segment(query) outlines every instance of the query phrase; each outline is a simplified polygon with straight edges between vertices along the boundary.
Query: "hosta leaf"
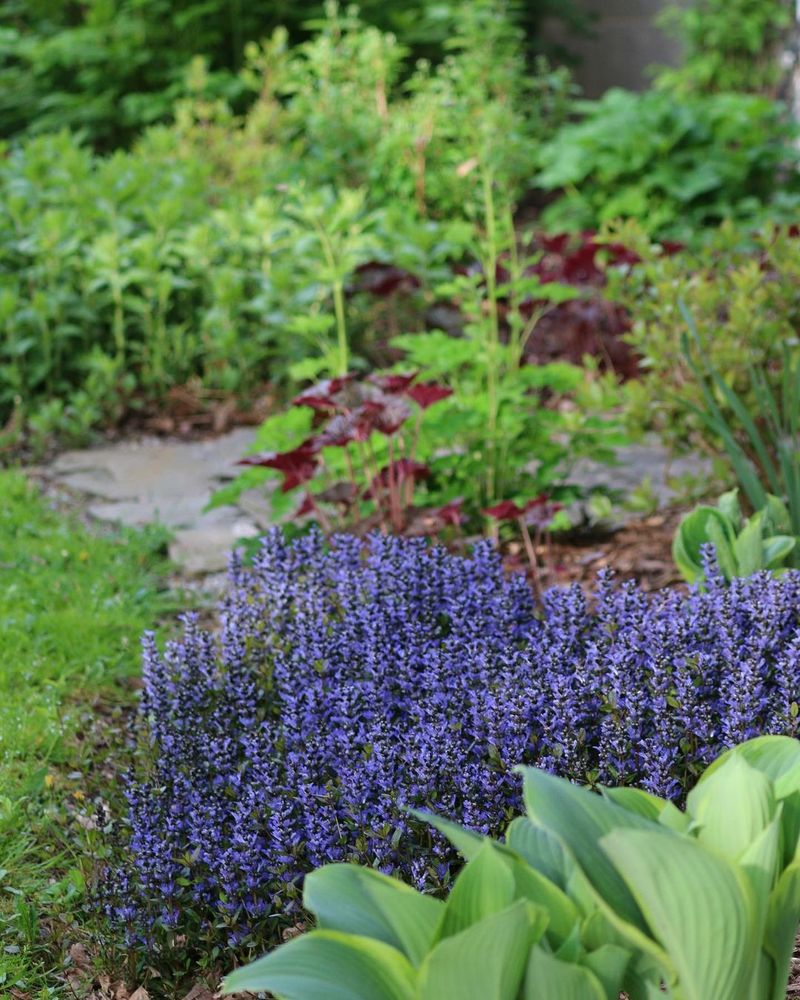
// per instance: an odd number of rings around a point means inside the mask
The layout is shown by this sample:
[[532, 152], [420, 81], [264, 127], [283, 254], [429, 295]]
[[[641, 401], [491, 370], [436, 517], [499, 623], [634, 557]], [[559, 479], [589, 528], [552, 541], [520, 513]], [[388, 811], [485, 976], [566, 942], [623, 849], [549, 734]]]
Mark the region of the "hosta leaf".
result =
[[515, 893], [515, 881], [509, 865], [496, 847], [490, 841], [486, 841], [474, 858], [464, 868], [456, 879], [441, 916], [435, 939], [440, 940], [460, 932], [488, 916], [503, 910], [512, 903]]
[[561, 842], [546, 830], [533, 824], [528, 818], [523, 816], [515, 818], [508, 827], [506, 833], [506, 844], [553, 883], [565, 889], [570, 870], [574, 867], [574, 861], [567, 855]]
[[652, 933], [666, 950], [678, 974], [682, 996], [687, 1000], [739, 1000], [746, 995], [746, 988], [753, 971], [760, 943], [755, 935], [755, 903], [749, 882], [731, 863], [707, 850], [691, 839], [666, 832], [617, 829], [603, 838], [602, 846], [626, 882], [645, 916]]
[[599, 895], [624, 921], [642, 930], [645, 925], [634, 897], [600, 845], [600, 839], [612, 830], [628, 827], [635, 829], [658, 829], [654, 823], [593, 793], [538, 769], [524, 767], [524, 800], [530, 818], [556, 834], [572, 852], [580, 867]]
[[531, 951], [528, 963], [525, 980], [525, 1000], [600, 1000], [606, 1000], [606, 993], [601, 983], [592, 971], [579, 965], [563, 961], [537, 947]]
[[763, 540], [763, 555], [764, 567], [769, 570], [780, 568], [784, 561], [788, 556], [796, 547], [796, 539], [794, 536], [782, 535], [775, 535]]
[[734, 755], [706, 781], [699, 783], [687, 796], [687, 811], [699, 829], [698, 840], [731, 858], [737, 858], [769, 824], [775, 814], [776, 806], [773, 784], [769, 778], [750, 764], [740, 755]]
[[638, 814], [652, 821], [658, 821], [659, 817], [665, 806], [669, 804], [667, 801], [638, 788], [628, 787], [604, 788], [600, 792], [608, 799], [627, 810]]
[[427, 957], [420, 970], [417, 1000], [516, 1000], [530, 949], [541, 937], [547, 922], [545, 913], [520, 899], [511, 906], [440, 942]]
[[702, 573], [702, 561], [701, 550], [703, 545], [712, 541], [708, 530], [712, 523], [717, 523], [723, 536], [732, 542], [735, 535], [731, 523], [719, 509], [709, 506], [699, 506], [681, 520], [673, 540], [673, 558], [680, 571], [689, 582], [694, 582]]
[[416, 1000], [414, 988], [415, 974], [412, 966], [402, 954], [385, 943], [338, 932], [320, 930], [301, 935], [255, 962], [233, 973], [224, 980], [224, 992], [268, 991], [280, 1000]]
[[398, 949], [416, 966], [421, 962], [429, 948], [445, 904], [422, 894], [403, 883], [371, 869], [348, 864], [331, 864], [309, 874], [304, 882], [304, 906], [316, 916], [319, 927], [380, 940]]
[[550, 916], [547, 930], [548, 938], [557, 946], [569, 937], [580, 923], [581, 913], [570, 898], [556, 885], [542, 874], [522, 860], [513, 860], [511, 865], [516, 887], [516, 895], [542, 907]]
[[764, 948], [773, 959], [775, 964], [775, 982], [768, 1000], [784, 1000], [793, 951], [800, 921], [800, 863], [795, 862], [784, 870], [770, 896], [764, 941]]
[[778, 798], [782, 798], [792, 790], [800, 790], [800, 741], [787, 736], [767, 735], [749, 740], [725, 752], [709, 765], [698, 782], [698, 787], [706, 782], [734, 756], [741, 757], [749, 764], [775, 782], [775, 793]]
[[762, 530], [761, 517], [755, 515], [746, 522], [744, 527], [734, 542], [733, 549], [739, 576], [748, 576], [764, 568], [764, 549], [762, 541]]
[[608, 997], [616, 999], [622, 990], [625, 974], [632, 956], [629, 950], [619, 946], [609, 944], [600, 947], [586, 956], [584, 963], [595, 975], [602, 985]]
[[410, 813], [418, 819], [433, 826], [442, 833], [467, 861], [471, 860], [479, 851], [486, 838], [463, 827], [458, 824], [429, 812], [421, 810], [409, 810]]

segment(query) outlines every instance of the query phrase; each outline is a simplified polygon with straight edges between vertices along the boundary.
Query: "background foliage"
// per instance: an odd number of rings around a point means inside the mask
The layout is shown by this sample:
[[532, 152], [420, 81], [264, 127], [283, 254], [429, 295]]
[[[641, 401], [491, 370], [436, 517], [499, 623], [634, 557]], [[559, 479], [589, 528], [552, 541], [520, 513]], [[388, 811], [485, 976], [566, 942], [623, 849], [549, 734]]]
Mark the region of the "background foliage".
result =
[[[269, 37], [277, 26], [286, 26], [291, 43], [305, 42], [313, 33], [326, 7], [320, 2], [213, 0], [124, 0], [120, 3], [97, 0], [78, 5], [64, 0], [2, 0], [0, 14], [0, 136], [24, 131], [39, 133], [66, 127], [83, 130], [94, 144], [106, 149], [129, 142], [145, 126], [169, 118], [174, 100], [185, 92], [184, 75], [194, 55], [207, 58], [210, 71], [209, 85], [214, 95], [228, 99], [241, 111], [251, 98], [239, 72], [244, 64], [247, 45]], [[415, 58], [425, 57], [438, 63], [461, 18], [460, 5], [419, 0], [399, 8], [372, 0], [364, 0], [359, 6], [366, 23], [395, 34], [408, 58], [404, 65], [410, 71]], [[514, 22], [524, 31], [526, 55], [531, 59], [543, 48], [538, 30], [543, 16], [559, 17], [575, 29], [584, 23], [573, 4], [556, 4], [549, 0], [537, 0], [533, 3], [512, 3], [509, 7]]]

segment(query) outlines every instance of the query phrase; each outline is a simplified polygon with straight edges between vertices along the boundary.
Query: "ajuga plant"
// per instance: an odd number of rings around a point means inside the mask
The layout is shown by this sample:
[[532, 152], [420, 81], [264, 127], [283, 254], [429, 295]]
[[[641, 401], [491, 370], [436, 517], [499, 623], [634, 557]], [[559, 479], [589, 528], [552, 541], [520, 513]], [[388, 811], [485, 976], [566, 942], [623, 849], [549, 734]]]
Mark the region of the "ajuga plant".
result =
[[137, 755], [125, 782], [128, 807], [118, 858], [104, 883], [106, 907], [123, 942], [146, 949], [148, 966], [162, 970], [231, 946], [245, 960], [301, 917], [301, 881], [312, 869], [331, 862], [355, 862], [400, 876], [425, 891], [446, 891], [459, 867], [448, 843], [405, 809], [431, 810], [482, 834], [499, 836], [522, 805], [515, 764], [535, 765], [579, 783], [640, 786], [647, 792], [680, 802], [715, 756], [736, 743], [764, 733], [796, 735], [800, 684], [800, 572], [734, 579], [729, 585], [709, 567], [704, 591], [644, 593], [632, 583], [616, 588], [604, 577], [590, 598], [577, 588], [548, 590], [539, 607], [522, 575], [506, 576], [498, 552], [486, 541], [463, 557], [419, 539], [307, 535], [290, 542], [273, 530], [249, 567], [234, 563], [217, 634], [206, 634], [190, 617], [183, 637], [160, 652], [151, 636], [146, 641]]
[[798, 538], [793, 534], [789, 513], [783, 500], [768, 494], [766, 506], [747, 519], [743, 518], [737, 489], [721, 495], [716, 506], [704, 505], [698, 506], [681, 520], [673, 540], [672, 552], [674, 561], [684, 578], [691, 583], [702, 580], [705, 572], [703, 546], [712, 545], [720, 572], [729, 580], [737, 576], [746, 576], [761, 570], [779, 571], [789, 565], [796, 565]]
[[526, 816], [512, 821], [503, 845], [436, 818], [431, 819], [468, 859], [445, 901], [434, 899], [370, 869], [338, 864], [320, 869], [305, 880], [304, 905], [316, 918], [316, 928], [228, 977], [225, 990], [268, 990], [280, 1000], [322, 1000], [334, 982], [340, 1000], [611, 1000], [623, 991], [634, 1000], [709, 1000], [783, 1000], [800, 916], [800, 743], [781, 736], [748, 741], [717, 759], [688, 797], [685, 813], [670, 802], [633, 787], [603, 788], [601, 796], [541, 770], [523, 768]]

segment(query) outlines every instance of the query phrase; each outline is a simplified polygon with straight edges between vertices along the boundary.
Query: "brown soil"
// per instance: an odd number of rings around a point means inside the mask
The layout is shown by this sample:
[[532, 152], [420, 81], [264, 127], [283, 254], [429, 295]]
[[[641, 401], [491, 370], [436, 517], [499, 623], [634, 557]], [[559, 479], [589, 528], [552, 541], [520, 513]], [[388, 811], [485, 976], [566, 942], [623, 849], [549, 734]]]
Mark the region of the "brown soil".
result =
[[[575, 536], [568, 540], [559, 540], [537, 546], [537, 558], [540, 564], [539, 576], [542, 588], [576, 583], [591, 590], [600, 569], [611, 569], [619, 581], [637, 579], [644, 590], [649, 591], [680, 585], [682, 580], [672, 560], [671, 551], [672, 539], [678, 523], [685, 512], [683, 509], [672, 509], [634, 520], [618, 531]], [[509, 569], [527, 569], [528, 565], [523, 546], [513, 543], [509, 547], [506, 561]]]

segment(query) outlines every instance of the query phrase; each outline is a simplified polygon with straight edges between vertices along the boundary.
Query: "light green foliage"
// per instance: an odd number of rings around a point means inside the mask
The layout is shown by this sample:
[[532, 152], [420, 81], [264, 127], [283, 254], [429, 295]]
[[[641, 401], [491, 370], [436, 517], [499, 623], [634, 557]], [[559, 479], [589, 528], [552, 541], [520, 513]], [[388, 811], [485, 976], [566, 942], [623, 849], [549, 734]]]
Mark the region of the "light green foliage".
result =
[[[189, 96], [177, 104], [175, 125], [151, 127], [131, 151], [100, 157], [64, 131], [10, 147], [0, 163], [0, 318], [7, 334], [0, 348], [0, 421], [14, 413], [41, 440], [56, 428], [64, 438], [82, 439], [96, 424], [117, 418], [132, 396], [158, 400], [173, 385], [195, 380], [206, 389], [247, 395], [261, 383], [342, 370], [354, 355], [369, 353], [375, 315], [356, 295], [345, 318], [345, 296], [355, 268], [373, 258], [409, 267], [425, 282], [437, 281], [445, 264], [464, 255], [458, 228], [476, 201], [474, 178], [456, 176], [478, 149], [493, 149], [495, 178], [509, 191], [519, 191], [530, 174], [526, 152], [564, 111], [565, 77], [548, 72], [528, 78], [519, 37], [500, 1], [482, 0], [463, 14], [447, 48], [453, 50], [435, 70], [422, 65], [402, 89], [397, 80], [402, 49], [393, 37], [332, 6], [305, 43], [291, 49], [285, 30], [247, 50], [241, 85], [257, 96], [244, 116], [218, 94], [201, 59], [188, 73]], [[421, 326], [418, 310], [409, 305], [411, 329]]]
[[[748, 383], [756, 405], [751, 411], [735, 389], [731, 387], [704, 354], [694, 320], [682, 302], [681, 309], [688, 328], [682, 339], [682, 351], [702, 391], [704, 406], [696, 411], [709, 433], [722, 441], [725, 453], [735, 475], [753, 508], [767, 507], [769, 500], [764, 484], [778, 496], [787, 500], [786, 518], [794, 535], [800, 535], [800, 353], [797, 337], [781, 344], [781, 366], [776, 378], [762, 366], [747, 365]], [[723, 409], [724, 405], [733, 415], [732, 420]]]
[[[209, 93], [216, 99], [231, 101], [241, 110], [253, 97], [240, 73], [249, 45], [256, 44], [281, 25], [293, 43], [308, 41], [325, 5], [317, 0], [252, 0], [246, 3], [227, 0], [91, 0], [77, 5], [66, 0], [1, 0], [0, 5], [0, 136], [20, 131], [39, 133], [65, 127], [84, 130], [93, 144], [107, 149], [128, 141], [147, 125], [169, 118], [175, 97], [185, 92], [181, 79], [189, 60], [202, 53], [209, 62]], [[364, 20], [386, 35], [390, 32], [399, 37], [398, 51], [407, 51], [405, 74], [420, 57], [440, 62], [446, 41], [452, 37], [463, 15], [463, 4], [417, 0], [399, 6], [376, 0], [361, 0], [359, 7]], [[571, 2], [559, 4], [557, 11], [548, 0], [534, 0], [525, 4], [511, 4], [510, 15], [525, 34], [524, 43], [528, 57], [542, 48], [541, 21], [555, 17], [580, 30], [587, 18]], [[368, 61], [359, 50], [355, 60], [365, 68], [376, 50], [370, 48]]]
[[[107, 779], [101, 779], [90, 732], [97, 706], [108, 695], [106, 740], [116, 724], [116, 714], [132, 697], [120, 682], [138, 672], [140, 636], [169, 607], [159, 586], [166, 567], [160, 552], [165, 540], [161, 530], [142, 533], [127, 531], [96, 538], [72, 519], [58, 515], [16, 473], [2, 473], [0, 483], [0, 814], [0, 994], [7, 996], [18, 979], [32, 995], [52, 962], [62, 962], [59, 950], [69, 945], [61, 938], [80, 899], [93, 862], [83, 842], [80, 827], [69, 821], [68, 802], [79, 803], [72, 793], [91, 797], [96, 779], [104, 780], [103, 797], [111, 795]], [[37, 926], [55, 915], [49, 937], [40, 935]]]
[[685, 579], [690, 583], [701, 581], [704, 576], [702, 549], [704, 545], [714, 545], [718, 567], [727, 580], [747, 576], [762, 570], [778, 571], [788, 566], [797, 565], [798, 539], [792, 532], [792, 525], [787, 506], [778, 498], [768, 494], [766, 506], [747, 519], [743, 519], [737, 489], [721, 495], [717, 507], [700, 505], [681, 520], [673, 540], [672, 554], [676, 565]]
[[682, 59], [680, 67], [661, 69], [656, 79], [656, 86], [680, 97], [687, 94], [731, 91], [761, 93], [773, 91], [781, 75], [780, 49], [792, 20], [792, 5], [786, 0], [693, 0], [692, 4], [672, 4], [662, 12], [660, 19], [663, 26], [674, 34], [682, 44]]
[[715, 761], [689, 796], [685, 813], [656, 796], [631, 788], [609, 789], [598, 795], [533, 767], [523, 769], [527, 816], [513, 820], [502, 845], [429, 816], [468, 859], [446, 901], [434, 900], [372, 870], [342, 864], [326, 866], [306, 878], [305, 905], [317, 917], [317, 928], [228, 977], [225, 990], [268, 990], [281, 1000], [307, 1000], [334, 996], [339, 1000], [539, 1000], [616, 1000], [622, 991], [635, 1000], [783, 1000], [800, 910], [800, 839], [797, 832], [800, 795], [800, 744], [790, 738], [769, 736], [744, 743]]
[[773, 218], [793, 193], [792, 205], [797, 206], [797, 184], [781, 175], [796, 162], [792, 128], [785, 123], [781, 106], [762, 96], [733, 93], [694, 96], [677, 101], [671, 94], [659, 91], [636, 93], [612, 88], [599, 100], [579, 102], [580, 121], [565, 125], [539, 150], [538, 186], [561, 194], [542, 214], [542, 223], [553, 231], [597, 228], [620, 217], [636, 219], [652, 234], [694, 241], [698, 229], [730, 219], [749, 225], [764, 217], [765, 205]]
[[[691, 315], [696, 332], [690, 344], [694, 358], [712, 366], [752, 415], [759, 414], [759, 403], [749, 374], [752, 366], [760, 371], [774, 392], [780, 391], [783, 375], [783, 346], [795, 343], [800, 306], [800, 263], [796, 239], [783, 230], [771, 228], [747, 237], [729, 226], [719, 228], [704, 251], [685, 250], [671, 255], [645, 237], [639, 227], [630, 224], [609, 229], [606, 236], [635, 250], [643, 260], [630, 270], [609, 269], [608, 294], [629, 308], [633, 325], [627, 339], [641, 357], [642, 376], [626, 386], [631, 427], [654, 427], [676, 452], [698, 451], [712, 456], [718, 454], [723, 441], [708, 426], [703, 414], [707, 407], [702, 387], [682, 349], [682, 339], [688, 330], [684, 309]], [[732, 423], [736, 417], [728, 399], [714, 389], [714, 395], [721, 412]]]
[[[467, 495], [479, 507], [504, 499], [528, 500], [568, 481], [572, 464], [586, 455], [613, 463], [616, 447], [625, 441], [621, 426], [610, 410], [619, 399], [612, 380], [598, 378], [591, 370], [560, 362], [534, 366], [523, 364], [524, 348], [536, 324], [552, 305], [576, 297], [577, 290], [554, 282], [543, 284], [529, 272], [531, 262], [518, 248], [509, 202], [496, 194], [491, 161], [482, 160], [475, 169], [483, 174], [482, 205], [475, 221], [470, 248], [482, 272], [457, 276], [439, 288], [439, 295], [457, 300], [465, 317], [464, 336], [456, 340], [442, 332], [402, 335], [392, 342], [406, 353], [401, 366], [409, 370], [420, 369], [423, 378], [441, 381], [453, 389], [453, 396], [425, 413], [419, 431], [419, 457], [433, 467], [444, 486], [436, 502]], [[556, 401], [546, 406], [544, 400], [548, 394]], [[502, 312], [509, 332], [504, 333]]]

